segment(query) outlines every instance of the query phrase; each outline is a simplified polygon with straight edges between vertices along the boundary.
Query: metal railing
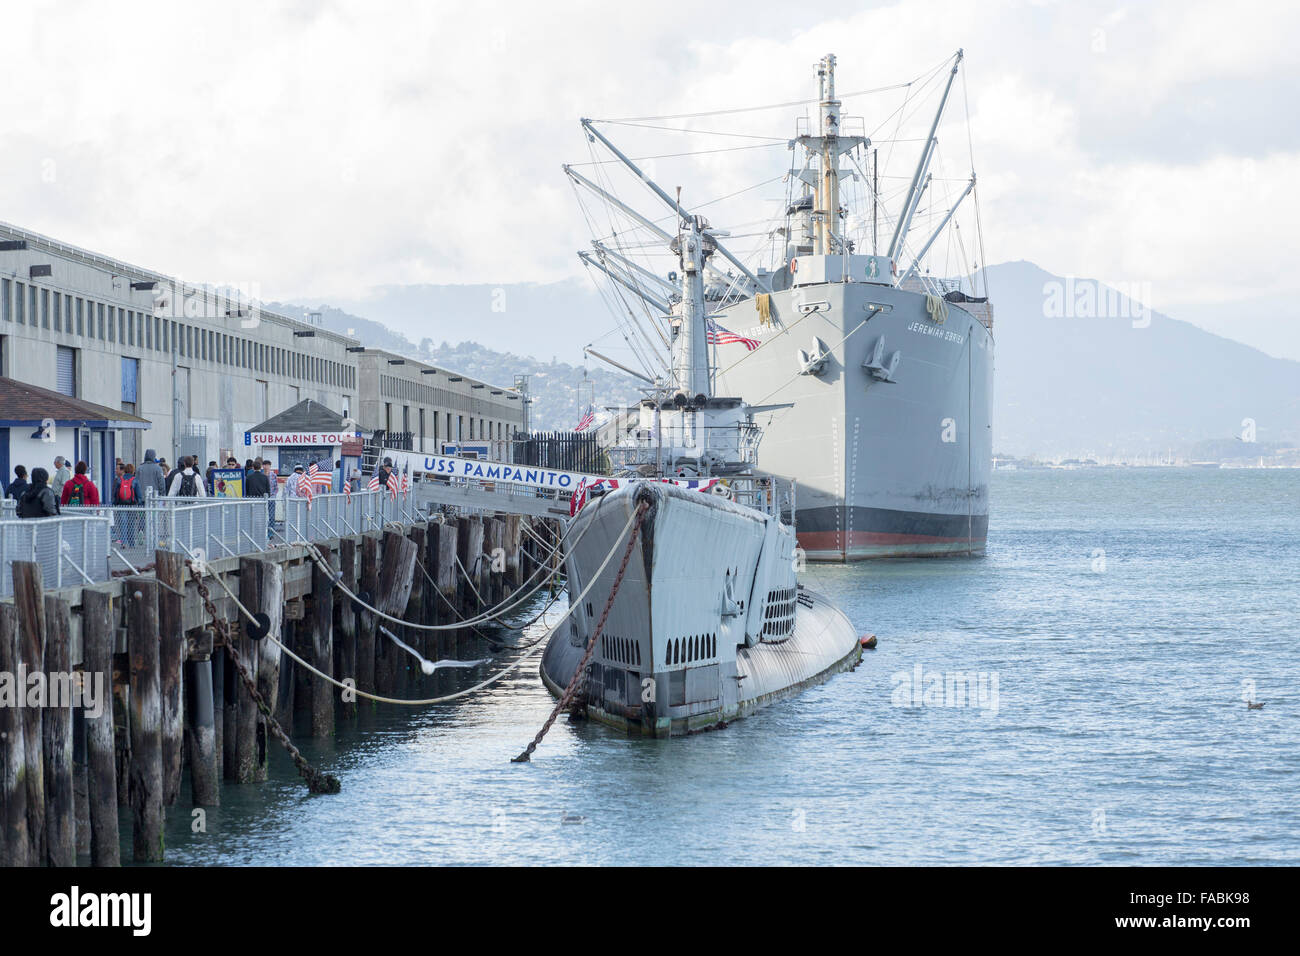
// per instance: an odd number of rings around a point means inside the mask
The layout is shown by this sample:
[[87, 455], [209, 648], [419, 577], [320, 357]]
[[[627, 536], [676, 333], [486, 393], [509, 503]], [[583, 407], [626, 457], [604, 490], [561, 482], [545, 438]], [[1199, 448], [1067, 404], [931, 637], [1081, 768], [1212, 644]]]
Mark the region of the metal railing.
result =
[[12, 595], [12, 561], [31, 560], [42, 564], [45, 588], [72, 587], [105, 581], [114, 573], [133, 573], [151, 565], [159, 548], [208, 561], [256, 553], [287, 544], [325, 540], [382, 528], [388, 521], [409, 524], [426, 517], [411, 497], [383, 491], [364, 491], [351, 494], [318, 494], [309, 501], [298, 497], [185, 499], [148, 497], [139, 505], [65, 506], [59, 518], [17, 519], [11, 501], [0, 507], [0, 556], [3, 560], [0, 596]]
[[43, 586], [48, 589], [79, 586], [104, 582], [110, 577], [109, 556], [112, 519], [98, 514], [77, 515], [35, 519], [0, 518], [0, 596], [12, 596], [12, 564], [15, 560], [36, 562], [42, 566]]

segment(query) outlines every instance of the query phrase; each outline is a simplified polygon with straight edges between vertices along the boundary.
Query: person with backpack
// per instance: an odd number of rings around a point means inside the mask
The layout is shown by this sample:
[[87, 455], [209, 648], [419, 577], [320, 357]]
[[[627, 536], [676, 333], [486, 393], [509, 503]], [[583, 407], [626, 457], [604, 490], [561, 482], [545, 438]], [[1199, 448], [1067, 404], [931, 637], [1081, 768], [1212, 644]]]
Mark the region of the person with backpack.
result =
[[14, 467], [15, 478], [9, 485], [7, 491], [7, 497], [14, 499], [16, 501], [20, 499], [29, 486], [27, 478], [27, 471], [24, 465], [18, 465]]
[[194, 461], [192, 457], [186, 457], [181, 460], [181, 467], [175, 475], [168, 490], [168, 497], [180, 497], [199, 498], [208, 496], [202, 478], [194, 468]]
[[[110, 499], [113, 505], [119, 508], [141, 507], [143, 503], [135, 466], [129, 463], [125, 463], [119, 466], [115, 482], [110, 489]], [[139, 545], [142, 517], [135, 512], [115, 511], [116, 539], [128, 548]]]
[[60, 499], [62, 506], [79, 507], [85, 505], [96, 506], [100, 504], [98, 489], [88, 476], [88, 464], [84, 461], [78, 461], [75, 467], [75, 476], [63, 484]]
[[112, 489], [112, 503], [116, 506], [133, 506], [141, 504], [141, 496], [135, 466], [127, 462], [123, 467], [116, 486]]
[[19, 518], [40, 518], [56, 516], [60, 514], [59, 502], [48, 484], [49, 474], [46, 469], [38, 467], [32, 470], [30, 484], [17, 504], [16, 513]]

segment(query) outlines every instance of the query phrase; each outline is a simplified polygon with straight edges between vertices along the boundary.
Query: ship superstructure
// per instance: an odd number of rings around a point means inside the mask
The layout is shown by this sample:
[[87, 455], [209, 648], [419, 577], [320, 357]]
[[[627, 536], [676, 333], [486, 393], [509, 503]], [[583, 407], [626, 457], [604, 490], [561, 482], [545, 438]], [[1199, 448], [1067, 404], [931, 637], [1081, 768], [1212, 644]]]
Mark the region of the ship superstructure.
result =
[[[769, 477], [808, 558], [833, 560], [891, 556], [977, 554], [984, 550], [988, 526], [993, 372], [992, 310], [976, 263], [962, 279], [936, 279], [925, 266], [952, 243], [958, 212], [977, 195], [974, 173], [954, 187], [937, 169], [939, 130], [963, 59], [961, 51], [930, 78], [939, 102], [901, 193], [880, 188], [879, 145], [841, 111], [834, 55], [818, 62], [815, 112], [788, 143], [793, 160], [785, 178], [787, 197], [771, 235], [775, 253], [766, 266], [728, 249], [726, 230], [707, 231], [710, 249], [700, 271], [715, 391], [742, 397], [763, 430], [757, 470]], [[565, 167], [581, 194], [595, 197], [618, 225], [580, 255], [625, 297], [641, 305], [635, 329], [627, 320], [636, 310], [620, 305], [619, 320], [629, 327], [627, 342], [643, 355], [675, 356], [682, 298], [673, 278], [637, 261], [635, 236], [648, 247], [674, 240], [663, 223], [616, 196], [610, 184]], [[603, 133], [600, 122], [584, 118], [583, 129], [680, 221], [694, 216]], [[643, 443], [656, 431], [641, 416], [632, 435]], [[843, 199], [844, 182], [865, 199], [855, 211]], [[718, 345], [724, 332], [745, 348]]]

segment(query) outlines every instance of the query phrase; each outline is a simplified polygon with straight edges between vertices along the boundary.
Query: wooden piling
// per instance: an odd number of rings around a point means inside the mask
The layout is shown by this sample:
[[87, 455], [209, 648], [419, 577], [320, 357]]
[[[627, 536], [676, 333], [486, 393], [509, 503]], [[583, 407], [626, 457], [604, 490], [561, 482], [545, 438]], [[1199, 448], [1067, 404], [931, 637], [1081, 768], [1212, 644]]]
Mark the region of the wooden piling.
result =
[[236, 686], [237, 676], [233, 661], [228, 653], [223, 648], [222, 653], [223, 665], [220, 673], [214, 673], [214, 679], [222, 682], [223, 711], [222, 756], [223, 779], [233, 781], [237, 779], [237, 757], [236, 752], [238, 712], [238, 702]]
[[[342, 680], [350, 679], [355, 683], [357, 679], [357, 620], [356, 607], [353, 601], [341, 593], [335, 605], [335, 612], [338, 624], [337, 657], [336, 675]], [[357, 541], [353, 538], [345, 537], [340, 540], [340, 572], [342, 585], [353, 593], [357, 593]], [[357, 698], [352, 694], [352, 700], [341, 700], [339, 712], [342, 718], [355, 718], [358, 712]]]
[[[322, 672], [331, 675], [333, 664], [333, 583], [331, 574], [317, 562], [312, 563], [312, 612], [311, 616], [312, 664]], [[311, 679], [311, 733], [313, 737], [328, 737], [334, 734], [334, 685], [314, 673]], [[327, 546], [319, 546], [320, 553], [326, 562], [330, 561], [331, 553]]]
[[[45, 670], [45, 645], [46, 625], [41, 566], [35, 562], [13, 561], [12, 568], [15, 606], [18, 612], [21, 666], [29, 676]], [[43, 708], [26, 706], [22, 711], [27, 791], [27, 828], [29, 840], [28, 860], [32, 865], [42, 865], [46, 859], [45, 836], [45, 796], [43, 738], [42, 726]]]
[[[290, 664], [277, 641], [283, 642], [284, 604], [284, 568], [278, 564], [257, 560], [262, 607], [249, 606], [251, 610], [264, 612], [271, 622], [267, 637], [257, 643], [256, 654], [258, 659], [257, 687], [273, 713], [277, 713], [281, 685], [280, 670]], [[263, 752], [270, 748], [265, 719], [259, 714], [260, 746]], [[265, 780], [268, 761], [264, 756], [259, 765], [258, 780]]]
[[[426, 554], [427, 523], [417, 521], [409, 530], [409, 536], [415, 547], [414, 567], [412, 585], [404, 617], [413, 624], [423, 624], [426, 580], [426, 572], [423, 568]], [[427, 638], [430, 632], [408, 629], [406, 641], [427, 657], [430, 653], [427, 646]]]
[[484, 527], [481, 519], [472, 515], [459, 519], [458, 558], [465, 586], [461, 591], [463, 617], [471, 617], [486, 609], [483, 594], [481, 576], [484, 534]]
[[91, 830], [91, 863], [99, 868], [120, 866], [120, 855], [113, 699], [113, 674], [114, 628], [111, 597], [102, 590], [83, 589], [81, 608], [83, 654], [85, 679], [98, 685], [102, 697], [101, 713], [97, 716], [88, 713], [86, 721], [87, 739], [88, 795]]
[[[440, 595], [433, 598], [436, 623], [444, 624], [454, 623], [457, 618], [459, 575], [456, 562], [458, 542], [458, 525], [449, 521], [430, 525], [428, 534], [429, 568], [437, 583]], [[438, 631], [438, 657], [451, 657], [455, 655], [456, 641], [456, 631], [450, 630]]]
[[134, 575], [124, 581], [130, 673], [131, 728], [132, 754], [130, 769], [130, 798], [133, 814], [133, 839], [134, 859], [138, 862], [155, 862], [163, 860], [163, 801], [162, 710], [160, 672], [160, 646], [158, 628], [158, 585], [155, 579]]
[[[376, 643], [376, 614], [362, 608], [357, 614], [357, 688], [373, 693], [375, 689]], [[380, 554], [380, 541], [376, 535], [368, 533], [362, 537], [361, 595], [368, 604], [375, 606], [379, 590]]]
[[496, 607], [502, 602], [505, 572], [505, 522], [496, 516], [484, 520], [484, 551], [482, 564], [484, 587], [484, 598], [489, 607]]
[[[25, 688], [15, 680], [15, 699], [0, 706], [0, 807], [4, 808], [0, 821], [0, 867], [16, 867], [29, 865], [30, 840], [27, 827], [27, 791], [23, 712], [17, 695], [25, 695]], [[14, 605], [0, 602], [0, 672], [17, 676], [22, 659], [18, 613]]]
[[214, 647], [211, 658], [213, 710], [214, 722], [214, 747], [218, 780], [224, 778], [224, 734], [225, 712], [224, 702], [225, 682], [225, 649], [221, 647]]
[[46, 640], [45, 654], [47, 699], [42, 724], [45, 766], [44, 777], [45, 791], [46, 861], [50, 866], [70, 867], [76, 864], [72, 756], [72, 680], [70, 660], [71, 614], [68, 602], [47, 594], [45, 598]]
[[162, 704], [162, 745], [164, 805], [171, 806], [177, 801], [181, 786], [184, 739], [183, 726], [183, 665], [185, 653], [182, 594], [184, 567], [182, 555], [176, 552], [155, 550], [155, 577], [160, 583], [158, 595], [160, 689]]
[[[383, 535], [383, 559], [378, 586], [378, 599], [375, 605], [383, 614], [400, 619], [405, 612], [413, 582], [416, 547], [413, 541], [398, 532], [385, 531]], [[386, 637], [377, 641], [376, 679], [380, 681], [380, 693], [391, 693], [395, 688], [399, 665], [407, 653], [395, 646], [391, 640]], [[395, 623], [385, 619], [382, 624], [397, 633]]]
[[[78, 856], [89, 854], [91, 847], [89, 808], [87, 749], [87, 720], [84, 708], [80, 702], [73, 710], [72, 739], [72, 759], [74, 814], [75, 851]], [[83, 670], [77, 672], [77, 679], [85, 681], [86, 677]]]
[[213, 660], [187, 660], [185, 679], [186, 718], [185, 733], [189, 754], [191, 797], [193, 806], [219, 806], [220, 799], [213, 677]]
[[505, 541], [506, 553], [506, 562], [505, 581], [510, 593], [518, 590], [522, 585], [523, 578], [520, 551], [522, 532], [521, 516], [517, 514], [511, 514], [504, 517], [506, 525]]
[[[252, 557], [241, 557], [239, 563], [239, 600], [250, 612], [267, 614], [271, 625], [267, 638], [256, 642], [247, 636], [248, 621], [238, 610], [231, 613], [240, 621], [239, 636], [235, 639], [240, 655], [260, 692], [273, 714], [278, 700], [280, 651], [270, 640], [271, 634], [279, 639], [283, 618], [283, 570], [279, 565]], [[265, 781], [268, 775], [269, 734], [265, 720], [241, 678], [237, 683], [238, 710], [236, 720], [236, 782]]]
[[[251, 783], [258, 779], [266, 779], [266, 753], [265, 732], [255, 703], [242, 677], [237, 674], [235, 678], [235, 783]], [[239, 603], [254, 613], [265, 609], [263, 592], [264, 578], [259, 569], [261, 562], [254, 558], [239, 558]], [[240, 660], [259, 689], [260, 683], [256, 673], [262, 655], [246, 632], [247, 621], [238, 610], [231, 610], [231, 616], [239, 622], [238, 635], [233, 638]]]

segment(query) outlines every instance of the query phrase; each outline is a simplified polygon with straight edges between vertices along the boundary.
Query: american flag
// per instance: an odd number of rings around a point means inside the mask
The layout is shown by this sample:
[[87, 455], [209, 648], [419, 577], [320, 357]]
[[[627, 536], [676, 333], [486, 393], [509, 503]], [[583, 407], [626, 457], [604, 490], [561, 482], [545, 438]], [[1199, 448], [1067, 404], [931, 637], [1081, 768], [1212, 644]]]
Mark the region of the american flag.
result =
[[380, 486], [380, 481], [378, 472], [378, 468], [370, 480], [367, 486], [367, 490], [372, 491], [378, 490]]
[[581, 432], [587, 429], [594, 423], [595, 415], [593, 406], [589, 406], [573, 430], [576, 432]]
[[411, 485], [409, 473], [409, 463], [404, 467], [401, 479], [401, 490], [403, 494], [409, 497], [409, 494]]
[[575, 515], [585, 505], [586, 501], [591, 494], [599, 490], [603, 493], [607, 491], [616, 490], [621, 482], [617, 479], [607, 478], [598, 480], [589, 484], [584, 476], [580, 481], [573, 493], [570, 500], [570, 516]]
[[760, 340], [745, 337], [726, 330], [711, 319], [707, 319], [707, 344], [743, 344], [748, 351], [753, 351], [761, 345]]
[[325, 458], [317, 462], [312, 462], [307, 471], [307, 477], [313, 488], [323, 488], [328, 492], [332, 487], [332, 467], [329, 459]]
[[[306, 499], [308, 509], [310, 510], [313, 494], [313, 479], [307, 474], [300, 475], [295, 473], [293, 479], [296, 483], [294, 489], [294, 493]], [[317, 466], [313, 463], [310, 467], [314, 469]]]
[[387, 488], [391, 493], [392, 499], [396, 498], [400, 488], [400, 480], [397, 473], [394, 469], [389, 471], [386, 483]]

